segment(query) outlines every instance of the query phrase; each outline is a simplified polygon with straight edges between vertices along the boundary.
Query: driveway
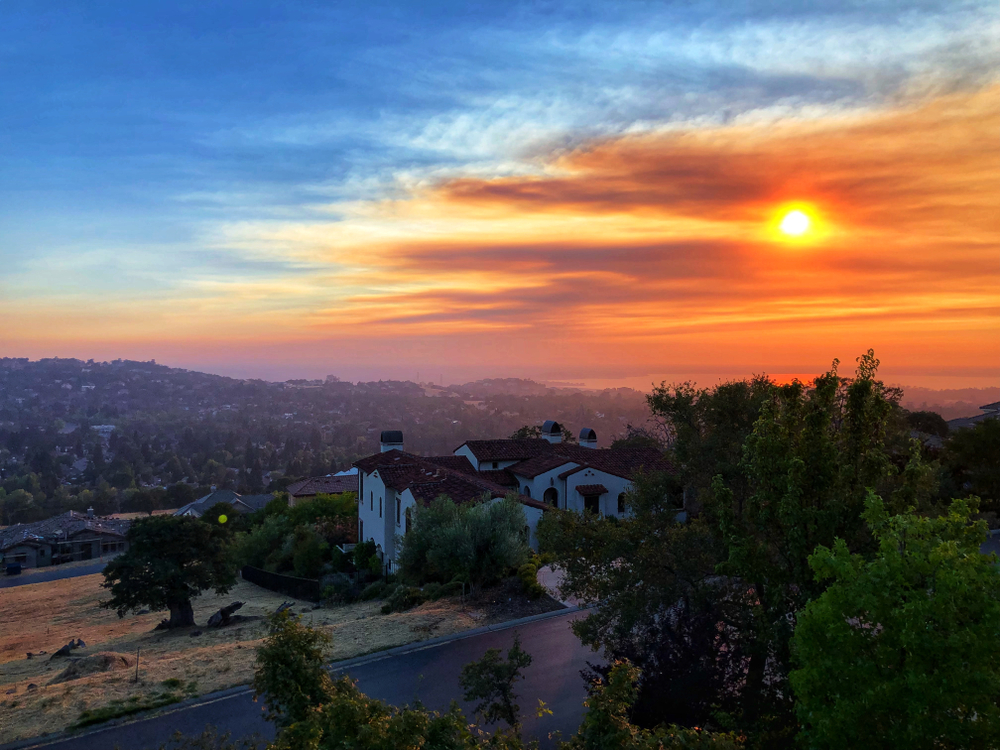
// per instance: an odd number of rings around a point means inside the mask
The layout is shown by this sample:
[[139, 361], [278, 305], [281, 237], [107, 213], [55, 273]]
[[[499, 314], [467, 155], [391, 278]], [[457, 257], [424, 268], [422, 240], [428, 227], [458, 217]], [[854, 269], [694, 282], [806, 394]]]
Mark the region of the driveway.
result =
[[[462, 665], [481, 657], [488, 647], [508, 649], [516, 632], [520, 632], [523, 648], [533, 656], [533, 664], [524, 671], [525, 678], [518, 687], [525, 737], [539, 737], [542, 747], [554, 747], [547, 734], [560, 730], [566, 738], [576, 730], [584, 714], [585, 684], [580, 675], [588, 661], [599, 662], [600, 657], [581, 645], [569, 628], [572, 621], [586, 614], [572, 609], [563, 614], [509, 628], [424, 646], [417, 644], [406, 652], [354, 660], [339, 670], [358, 680], [360, 689], [368, 695], [399, 706], [419, 699], [430, 709], [443, 710], [462, 693], [458, 680]], [[51, 750], [102, 750], [155, 748], [177, 730], [188, 735], [196, 734], [210, 724], [239, 738], [258, 732], [271, 739], [274, 728], [263, 720], [261, 706], [253, 702], [248, 689], [239, 688], [205, 697], [201, 703], [132, 723], [109, 727], [81, 736], [21, 747]], [[540, 719], [534, 714], [540, 698], [554, 714]], [[471, 707], [463, 703], [463, 708], [471, 718]]]
[[63, 568], [59, 566], [30, 572], [23, 572], [19, 575], [8, 576], [0, 574], [0, 588], [4, 588], [52, 581], [81, 576], [89, 575], [102, 572], [110, 558], [106, 558], [87, 565], [75, 565], [71, 567]]

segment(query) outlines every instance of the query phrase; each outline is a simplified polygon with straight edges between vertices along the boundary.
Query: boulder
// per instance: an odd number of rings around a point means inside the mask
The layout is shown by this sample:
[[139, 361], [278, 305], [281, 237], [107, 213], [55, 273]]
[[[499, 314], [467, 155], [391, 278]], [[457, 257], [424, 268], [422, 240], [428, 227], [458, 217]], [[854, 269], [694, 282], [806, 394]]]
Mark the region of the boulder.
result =
[[236, 601], [221, 609], [209, 618], [207, 625], [212, 628], [222, 627], [229, 624], [231, 616], [244, 605], [244, 602]]
[[135, 658], [129, 655], [113, 652], [99, 652], [92, 655], [74, 659], [61, 673], [51, 680], [50, 684], [56, 684], [77, 679], [92, 674], [125, 669], [135, 666]]

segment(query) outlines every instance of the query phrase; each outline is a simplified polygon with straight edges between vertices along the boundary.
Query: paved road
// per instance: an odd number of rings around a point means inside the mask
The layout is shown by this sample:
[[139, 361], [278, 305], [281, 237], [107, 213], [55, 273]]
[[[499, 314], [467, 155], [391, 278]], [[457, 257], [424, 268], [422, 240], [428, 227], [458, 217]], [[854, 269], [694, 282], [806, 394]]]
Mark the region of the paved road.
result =
[[[598, 661], [597, 655], [582, 646], [569, 629], [570, 622], [584, 614], [573, 610], [567, 614], [500, 631], [491, 632], [390, 656], [380, 657], [346, 669], [366, 694], [400, 706], [418, 698], [430, 709], [446, 709], [451, 700], [461, 696], [458, 678], [462, 665], [480, 657], [488, 647], [509, 648], [515, 631], [520, 632], [523, 646], [533, 657], [533, 663], [525, 672], [525, 678], [518, 689], [524, 722], [525, 737], [540, 737], [544, 748], [555, 744], [547, 741], [548, 733], [559, 730], [565, 737], [575, 731], [583, 717], [584, 683], [579, 673], [591, 661]], [[208, 723], [239, 738], [258, 732], [269, 738], [273, 736], [272, 726], [262, 719], [260, 706], [252, 701], [248, 690], [218, 697], [209, 703], [185, 708], [129, 724], [111, 727], [96, 733], [34, 746], [48, 750], [101, 750], [155, 748], [177, 730], [189, 735], [201, 732]], [[538, 720], [533, 710], [540, 697], [554, 714]], [[467, 713], [471, 715], [469, 706], [463, 705]]]
[[0, 588], [4, 588], [58, 580], [75, 577], [89, 575], [101, 572], [109, 561], [106, 559], [89, 565], [60, 569], [57, 565], [48, 570], [11, 576], [0, 575]]

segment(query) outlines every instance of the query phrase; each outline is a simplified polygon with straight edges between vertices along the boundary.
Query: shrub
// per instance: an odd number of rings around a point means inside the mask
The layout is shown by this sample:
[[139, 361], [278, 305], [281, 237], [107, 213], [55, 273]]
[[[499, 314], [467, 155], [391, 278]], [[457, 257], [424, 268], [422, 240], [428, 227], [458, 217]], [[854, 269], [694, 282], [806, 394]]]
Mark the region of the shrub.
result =
[[311, 527], [301, 526], [295, 530], [292, 548], [292, 564], [295, 575], [304, 578], [318, 578], [328, 555], [329, 545]]
[[388, 614], [392, 612], [401, 612], [412, 608], [428, 600], [428, 598], [420, 589], [410, 586], [405, 587], [401, 586], [394, 590], [391, 595], [387, 597], [381, 609], [383, 614]]
[[363, 589], [359, 597], [360, 601], [368, 601], [381, 598], [385, 595], [385, 591], [387, 587], [386, 583], [382, 581], [377, 581], [370, 584]]
[[499, 581], [506, 573], [527, 560], [529, 552], [523, 533], [526, 523], [523, 509], [514, 498], [506, 498], [498, 502], [486, 500], [477, 504], [457, 505], [445, 496], [432, 501], [430, 507], [417, 507], [411, 530], [402, 540], [399, 562], [403, 575], [412, 582], [465, 580], [474, 588]]
[[533, 563], [526, 563], [518, 568], [517, 575], [527, 596], [532, 599], [537, 599], [546, 593], [544, 588], [537, 580], [537, 566]]

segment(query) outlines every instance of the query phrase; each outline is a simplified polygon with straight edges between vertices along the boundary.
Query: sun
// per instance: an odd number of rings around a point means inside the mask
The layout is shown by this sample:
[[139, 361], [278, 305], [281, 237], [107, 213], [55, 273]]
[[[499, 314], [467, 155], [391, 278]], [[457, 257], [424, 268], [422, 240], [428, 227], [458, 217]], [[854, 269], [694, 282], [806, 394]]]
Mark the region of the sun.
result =
[[790, 236], [797, 237], [804, 235], [810, 229], [812, 222], [809, 216], [802, 211], [797, 209], [787, 212], [783, 217], [779, 225], [780, 232]]

